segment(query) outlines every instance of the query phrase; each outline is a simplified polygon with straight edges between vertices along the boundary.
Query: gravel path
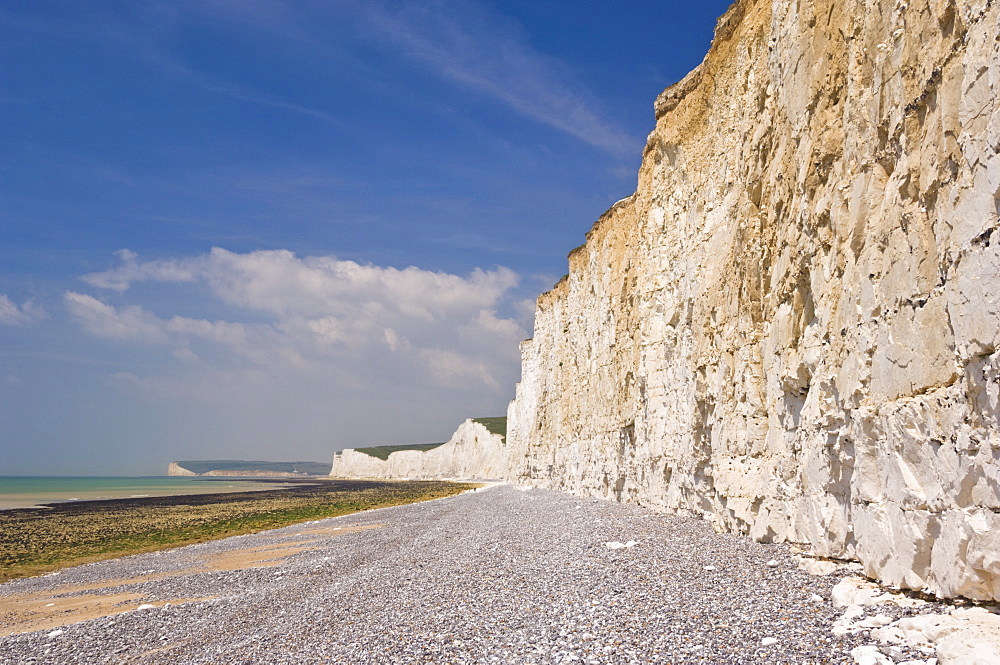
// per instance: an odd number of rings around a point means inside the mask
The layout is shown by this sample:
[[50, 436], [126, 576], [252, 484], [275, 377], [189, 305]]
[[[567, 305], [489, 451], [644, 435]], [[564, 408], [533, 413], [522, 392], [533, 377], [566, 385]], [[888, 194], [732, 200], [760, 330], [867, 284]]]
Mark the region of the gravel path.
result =
[[[431, 502], [378, 510], [152, 554], [136, 555], [0, 585], [0, 606], [25, 598], [43, 598], [63, 588], [48, 613], [79, 597], [132, 593], [131, 601], [106, 613], [179, 599], [209, 599], [137, 610], [0, 638], [0, 663], [165, 663], [695, 663], [854, 663], [849, 649], [867, 642], [863, 634], [835, 637], [830, 630], [839, 613], [828, 602], [836, 576], [814, 577], [799, 570], [788, 548], [715, 533], [702, 521], [652, 514], [640, 508], [538, 490], [524, 492], [501, 486]], [[639, 544], [612, 550], [607, 542]], [[132, 580], [109, 586], [101, 580]]]

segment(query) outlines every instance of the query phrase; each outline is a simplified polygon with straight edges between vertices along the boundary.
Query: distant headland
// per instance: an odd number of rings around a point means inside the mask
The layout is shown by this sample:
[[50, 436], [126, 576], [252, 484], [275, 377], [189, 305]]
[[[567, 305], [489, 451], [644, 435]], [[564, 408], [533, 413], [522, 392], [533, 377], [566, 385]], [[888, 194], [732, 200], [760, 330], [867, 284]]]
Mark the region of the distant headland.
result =
[[327, 476], [330, 472], [330, 463], [310, 462], [282, 462], [234, 460], [190, 460], [169, 462], [167, 476], [222, 476], [245, 477], [288, 477]]

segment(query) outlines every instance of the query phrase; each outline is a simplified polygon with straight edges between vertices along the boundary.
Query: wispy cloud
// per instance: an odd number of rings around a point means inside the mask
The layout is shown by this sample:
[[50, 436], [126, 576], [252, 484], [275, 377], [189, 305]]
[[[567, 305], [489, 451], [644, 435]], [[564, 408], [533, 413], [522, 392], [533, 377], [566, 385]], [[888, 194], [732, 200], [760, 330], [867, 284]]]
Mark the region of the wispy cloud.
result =
[[459, 0], [439, 0], [435, 2], [393, 4], [370, 2], [365, 4], [367, 20], [378, 36], [400, 48], [406, 56], [422, 64], [441, 76], [501, 102], [523, 115], [562, 131], [618, 157], [635, 152], [637, 140], [593, 109], [582, 86], [574, 83], [568, 65], [534, 49], [511, 21], [493, 13], [481, 4]]
[[[282, 1], [234, 3], [220, 0], [215, 2], [182, 3], [144, 6], [137, 5], [122, 13], [114, 12], [105, 15], [106, 21], [100, 24], [52, 19], [42, 21], [25, 17], [4, 19], [24, 30], [69, 39], [88, 40], [106, 45], [114, 44], [137, 55], [164, 74], [219, 95], [258, 105], [284, 110], [346, 129], [350, 126], [332, 113], [289, 101], [264, 91], [217, 77], [189, 66], [172, 53], [169, 43], [171, 29], [185, 12], [190, 12], [200, 18], [206, 13], [220, 15], [231, 22], [252, 25], [303, 45], [312, 42], [306, 31], [296, 24], [296, 12]], [[20, 99], [0, 99], [0, 103], [18, 103]]]
[[286, 101], [270, 94], [208, 75], [187, 66], [161, 49], [157, 48], [151, 43], [140, 43], [135, 45], [140, 53], [152, 64], [165, 73], [199, 87], [207, 91], [237, 100], [287, 111], [315, 119], [342, 129], [351, 129], [350, 125], [331, 113], [325, 111]]
[[27, 301], [20, 305], [15, 304], [6, 294], [0, 294], [0, 325], [24, 325], [33, 323], [45, 317], [45, 312], [42, 308], [31, 301]]
[[[192, 67], [169, 45], [173, 29], [189, 16], [200, 22], [208, 18], [267, 32], [289, 45], [292, 52], [307, 53], [318, 70], [312, 74], [319, 80], [325, 77], [321, 58], [348, 57], [352, 67], [376, 77], [383, 63], [366, 62], [359, 54], [345, 55], [342, 45], [332, 42], [323, 26], [347, 24], [376, 47], [390, 47], [394, 54], [416, 63], [444, 79], [499, 102], [523, 116], [566, 133], [617, 157], [633, 155], [644, 137], [633, 136], [596, 107], [600, 104], [575, 76], [571, 65], [534, 48], [520, 24], [476, 0], [445, 0], [390, 2], [383, 0], [348, 0], [310, 6], [279, 0], [250, 1], [208, 0], [201, 2], [179, 2], [126, 12], [108, 24], [87, 26], [48, 23], [34, 29], [60, 30], [77, 38], [88, 38], [126, 47], [164, 73], [215, 94], [304, 116], [348, 130], [352, 127], [331, 109], [318, 108]], [[366, 85], [377, 87], [377, 81], [367, 80]]]
[[[332, 47], [308, 24], [310, 20], [360, 21], [364, 33], [380, 46], [392, 45], [395, 51], [445, 79], [506, 105], [517, 113], [561, 131], [618, 157], [634, 154], [642, 138], [632, 136], [594, 108], [594, 100], [584, 86], [575, 80], [571, 66], [532, 47], [519, 24], [474, 0], [443, 0], [397, 3], [380, 0], [348, 1], [327, 7], [311, 19], [301, 8], [276, 0], [253, 4], [256, 10], [248, 13], [242, 4], [219, 0], [207, 4], [217, 15], [228, 16], [231, 21], [248, 22], [319, 53]], [[189, 69], [163, 53], [146, 53], [163, 67], [209, 90], [250, 102], [267, 105], [339, 124], [339, 120], [330, 113], [281, 100], [265, 93], [218, 81]]]

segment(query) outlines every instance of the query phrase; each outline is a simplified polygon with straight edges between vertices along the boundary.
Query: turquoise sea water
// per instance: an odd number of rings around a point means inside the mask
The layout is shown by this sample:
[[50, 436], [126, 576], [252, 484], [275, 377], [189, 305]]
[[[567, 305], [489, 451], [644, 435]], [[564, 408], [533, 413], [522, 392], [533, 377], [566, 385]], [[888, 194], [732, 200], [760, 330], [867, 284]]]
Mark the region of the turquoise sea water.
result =
[[0, 476], [0, 509], [29, 507], [52, 502], [198, 494], [245, 491], [277, 488], [276, 484], [226, 478], [211, 479], [203, 478], [156, 476], [146, 477], [52, 477]]

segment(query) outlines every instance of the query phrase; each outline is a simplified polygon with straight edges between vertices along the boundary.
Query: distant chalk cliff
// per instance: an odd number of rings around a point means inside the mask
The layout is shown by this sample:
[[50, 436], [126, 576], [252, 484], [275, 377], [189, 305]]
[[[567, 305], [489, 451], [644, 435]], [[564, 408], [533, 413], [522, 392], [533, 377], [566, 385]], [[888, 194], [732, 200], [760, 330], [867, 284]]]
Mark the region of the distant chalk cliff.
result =
[[168, 476], [213, 476], [236, 477], [294, 477], [323, 476], [329, 473], [330, 465], [316, 462], [281, 462], [230, 460], [196, 460], [194, 461], [173, 461], [168, 466]]
[[334, 455], [330, 476], [336, 477], [394, 479], [499, 479], [507, 477], [508, 465], [504, 435], [506, 424], [506, 418], [470, 419], [461, 424], [448, 442], [438, 445], [416, 447], [408, 450], [398, 446], [358, 450], [348, 449]]
[[167, 476], [195, 476], [200, 475], [181, 466], [176, 462], [171, 462], [168, 466]]

